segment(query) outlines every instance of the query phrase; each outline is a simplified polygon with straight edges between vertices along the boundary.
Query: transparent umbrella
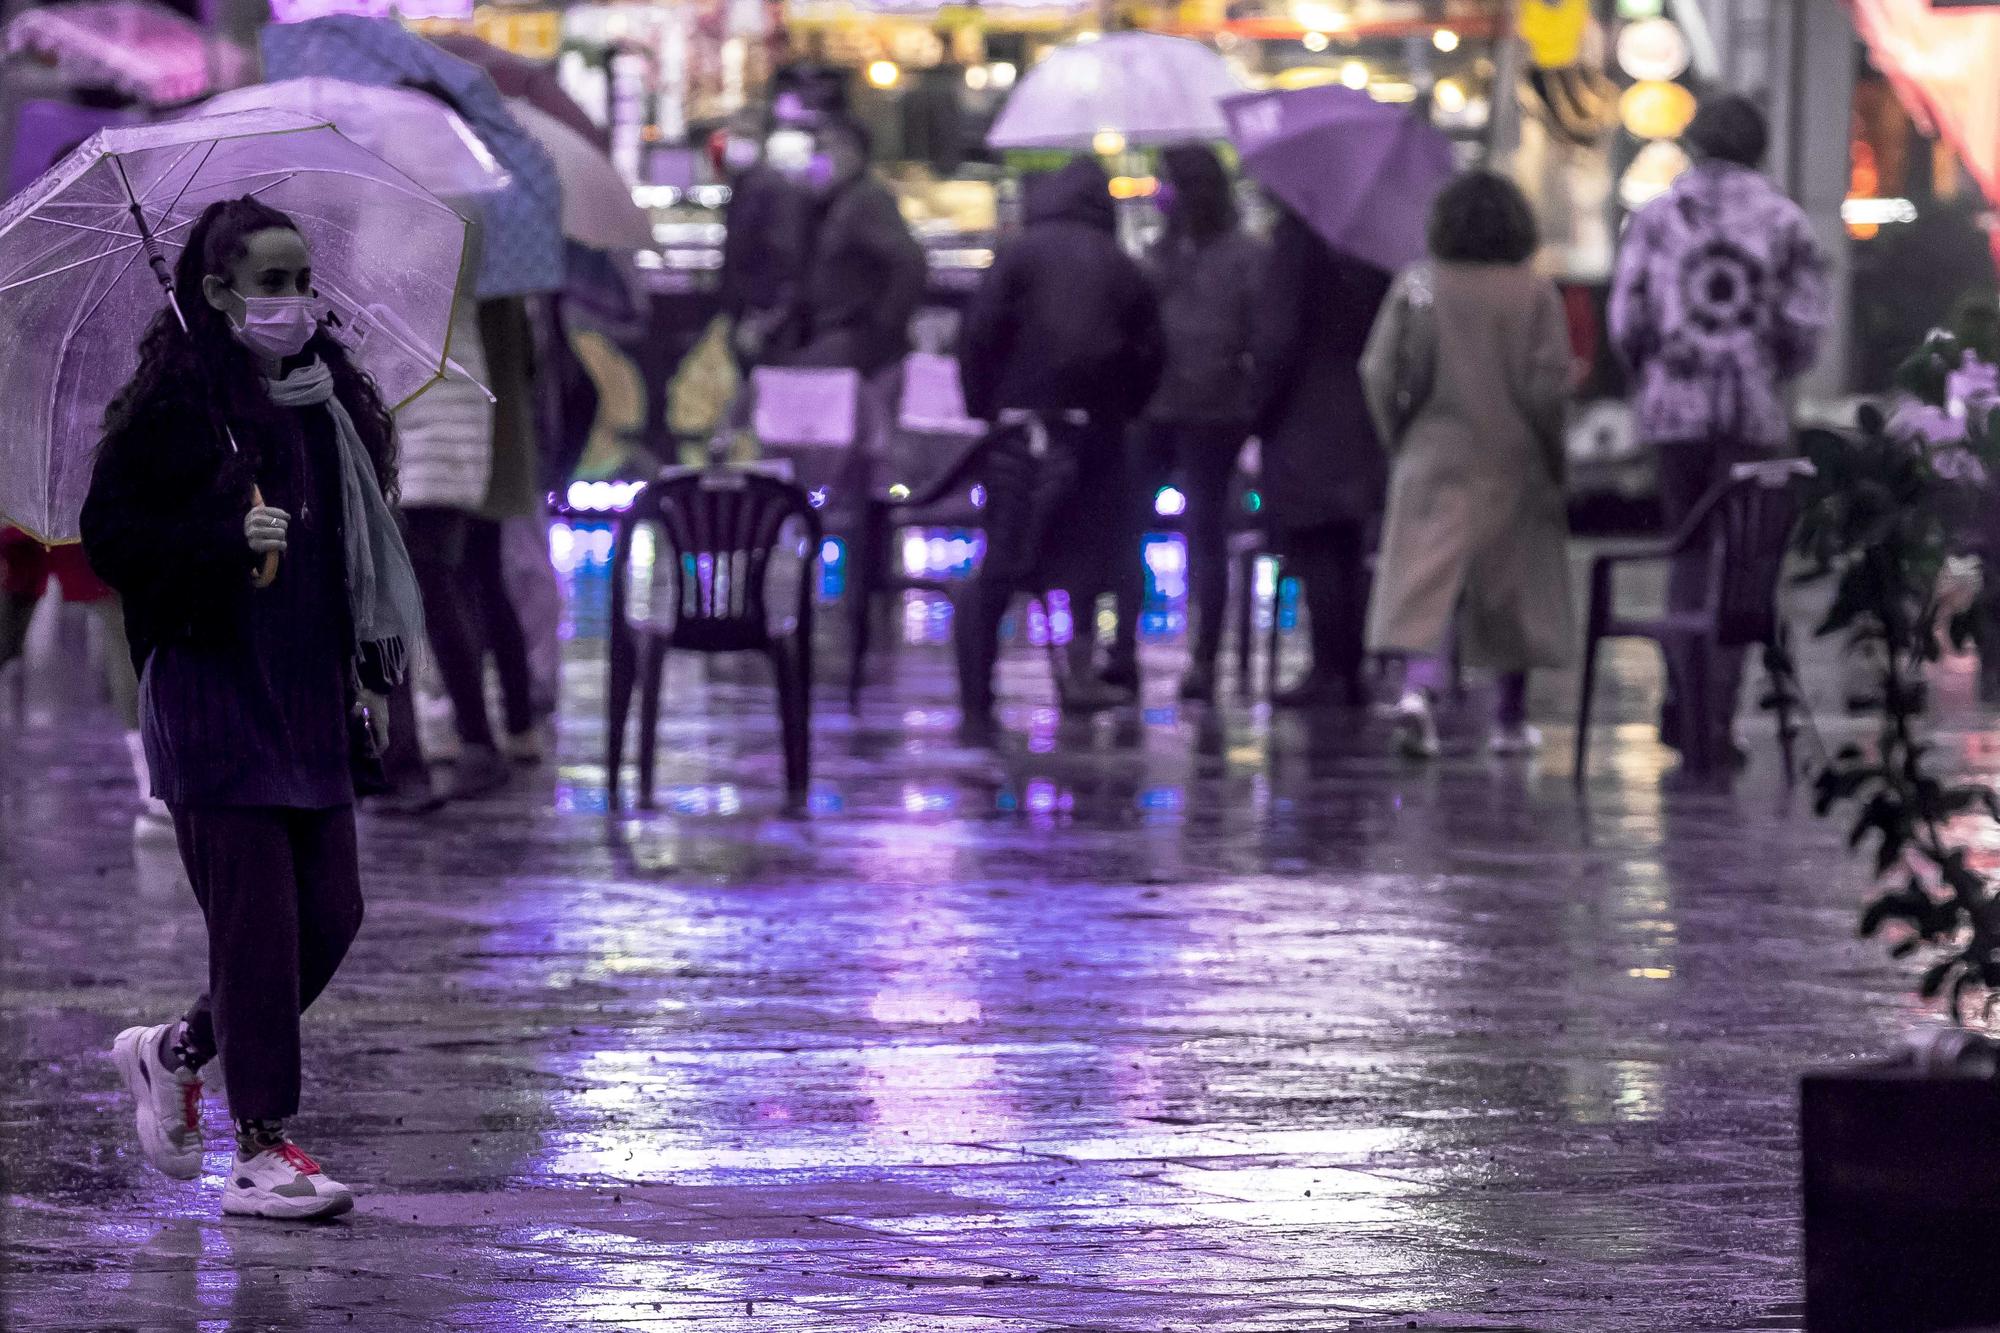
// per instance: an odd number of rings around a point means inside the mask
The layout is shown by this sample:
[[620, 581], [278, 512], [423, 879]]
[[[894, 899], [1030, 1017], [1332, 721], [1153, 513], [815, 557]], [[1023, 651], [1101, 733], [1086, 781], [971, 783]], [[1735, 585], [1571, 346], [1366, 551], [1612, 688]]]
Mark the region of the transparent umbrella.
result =
[[358, 84], [327, 77], [306, 77], [245, 87], [213, 97], [193, 114], [208, 116], [255, 110], [293, 111], [329, 124], [433, 193], [456, 201], [507, 188], [512, 178], [465, 121], [442, 102], [409, 89]]
[[1102, 149], [1102, 135], [1132, 146], [1221, 139], [1228, 130], [1219, 102], [1245, 88], [1218, 53], [1194, 40], [1153, 33], [1125, 32], [1058, 46], [1020, 80], [988, 134], [988, 144], [995, 148]]
[[255, 77], [249, 52], [207, 33], [198, 24], [170, 8], [144, 0], [76, 0], [70, 3], [30, 8], [11, 21], [0, 35], [0, 43], [10, 53], [26, 53], [54, 65], [64, 78], [77, 85], [102, 84], [153, 106], [170, 106]]
[[312, 246], [315, 282], [328, 326], [346, 341], [392, 406], [413, 397], [444, 373], [447, 335], [466, 241], [465, 220], [404, 175], [326, 124], [292, 113], [266, 111], [101, 131], [0, 209], [0, 515], [47, 542], [74, 541], [107, 404], [136, 368], [140, 336], [171, 296], [161, 291], [186, 232], [209, 203], [250, 194], [293, 217]]

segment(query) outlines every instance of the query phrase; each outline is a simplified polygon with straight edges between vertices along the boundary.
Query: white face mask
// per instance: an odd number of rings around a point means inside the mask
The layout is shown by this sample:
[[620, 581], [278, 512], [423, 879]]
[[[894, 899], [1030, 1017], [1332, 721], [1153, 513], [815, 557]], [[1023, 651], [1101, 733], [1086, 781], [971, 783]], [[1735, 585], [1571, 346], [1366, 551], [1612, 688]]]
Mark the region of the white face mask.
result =
[[309, 296], [285, 297], [264, 297], [242, 296], [245, 308], [241, 321], [231, 320], [234, 334], [247, 348], [261, 355], [280, 360], [297, 355], [318, 329], [317, 299]]

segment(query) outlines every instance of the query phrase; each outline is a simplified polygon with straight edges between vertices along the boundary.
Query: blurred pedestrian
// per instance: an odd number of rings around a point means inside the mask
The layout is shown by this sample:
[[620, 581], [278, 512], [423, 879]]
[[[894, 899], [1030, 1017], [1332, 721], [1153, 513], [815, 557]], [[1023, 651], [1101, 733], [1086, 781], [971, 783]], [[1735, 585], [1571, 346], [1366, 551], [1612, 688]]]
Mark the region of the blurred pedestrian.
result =
[[1299, 579], [1310, 622], [1311, 668], [1272, 702], [1281, 707], [1359, 706], [1368, 702], [1363, 670], [1368, 540], [1381, 511], [1387, 466], [1365, 405], [1360, 368], [1361, 355], [1391, 281], [1388, 273], [1331, 249], [1298, 214], [1280, 205], [1258, 297], [1252, 345], [1255, 425], [1260, 444], [1259, 492], [1263, 513], [1287, 572]]
[[82, 550], [73, 546], [45, 547], [22, 530], [0, 527], [0, 671], [23, 657], [33, 616], [51, 585], [56, 586], [64, 603], [87, 607], [102, 627], [105, 674], [111, 701], [123, 727], [126, 749], [141, 806], [133, 827], [134, 837], [146, 841], [172, 838], [172, 819], [165, 804], [154, 796], [138, 719], [138, 686], [117, 596], [94, 574]]
[[[812, 200], [802, 185], [768, 159], [756, 112], [745, 110], [732, 119], [724, 133], [719, 156], [722, 173], [732, 192], [724, 213], [725, 230], [718, 290], [721, 313], [730, 323], [730, 342], [741, 372], [746, 373], [758, 363], [788, 313], [796, 307], [804, 272]], [[788, 128], [774, 120], [771, 132], [783, 132]]]
[[1490, 747], [1502, 755], [1532, 751], [1541, 739], [1525, 718], [1528, 671], [1565, 664], [1573, 648], [1564, 481], [1564, 410], [1571, 381], [1571, 352], [1562, 300], [1554, 286], [1531, 267], [1539, 239], [1528, 203], [1512, 181], [1491, 172], [1470, 172], [1455, 179], [1438, 197], [1428, 231], [1431, 258], [1399, 276], [1367, 345], [1362, 368], [1368, 403], [1393, 459], [1386, 518], [1369, 615], [1369, 649], [1403, 660], [1403, 691], [1397, 707], [1399, 745], [1419, 758], [1438, 753], [1434, 707], [1454, 637], [1462, 662], [1498, 673], [1498, 703]]
[[[145, 1159], [170, 1176], [191, 1180], [201, 1173], [200, 1068], [220, 1054], [237, 1138], [221, 1205], [225, 1213], [293, 1220], [347, 1212], [354, 1196], [290, 1141], [286, 1126], [300, 1103], [300, 1015], [326, 987], [359, 929], [363, 911], [353, 813], [356, 748], [380, 746], [381, 693], [399, 678], [422, 621], [416, 583], [386, 497], [396, 483], [392, 419], [368, 379], [319, 325], [307, 243], [291, 219], [248, 196], [210, 205], [188, 231], [174, 274], [186, 331], [169, 311], [156, 318], [141, 344], [139, 369], [112, 404], [80, 526], [91, 565], [121, 596], [142, 685], [143, 730], [156, 793], [170, 806], [185, 868], [207, 922], [209, 988], [181, 1019], [120, 1032], [112, 1056], [137, 1104], [137, 1130]], [[253, 573], [282, 556], [267, 586], [253, 586]]]
[[979, 744], [993, 736], [993, 679], [1001, 620], [1017, 591], [1065, 588], [1077, 621], [1069, 671], [1059, 681], [1065, 710], [1085, 713], [1122, 702], [1127, 695], [1098, 683], [1088, 666], [1094, 636], [1082, 609], [1093, 605], [1117, 552], [1121, 513], [1130, 500], [1103, 483], [1121, 473], [1124, 431], [1154, 394], [1164, 357], [1156, 298], [1141, 268], [1119, 247], [1108, 177], [1093, 157], [1078, 157], [1060, 170], [1026, 179], [1026, 230], [1002, 248], [967, 312], [960, 336], [960, 371], [967, 411], [993, 429], [984, 458], [986, 556], [955, 601], [954, 624], [965, 738]]
[[[1669, 531], [1676, 529], [1735, 463], [1788, 450], [1791, 435], [1789, 385], [1812, 366], [1832, 309], [1827, 260], [1802, 210], [1758, 171], [1768, 145], [1768, 128], [1756, 105], [1740, 95], [1705, 98], [1682, 138], [1696, 161], [1665, 194], [1632, 216], [1623, 240], [1608, 309], [1612, 339], [1635, 376], [1638, 435], [1657, 449], [1663, 519]], [[1729, 753], [1741, 679], [1742, 650], [1711, 653], [1704, 673], [1713, 690], [1711, 715], [1723, 734], [1709, 738], [1711, 753]], [[1660, 725], [1663, 743], [1699, 754], [1702, 748], [1682, 734], [1679, 694], [1694, 665], [1684, 648], [1667, 653], [1667, 688]], [[1669, 573], [1668, 606], [1675, 611], [1700, 607], [1710, 553], [1703, 545], [1678, 559]]]
[[856, 452], [873, 456], [885, 451], [893, 420], [902, 360], [910, 349], [909, 326], [926, 293], [928, 269], [924, 251], [911, 232], [894, 194], [871, 172], [872, 137], [863, 123], [841, 113], [821, 120], [804, 180], [814, 199], [805, 275], [787, 334], [789, 341], [775, 362], [785, 366], [852, 369], [861, 377]]
[[1230, 488], [1242, 448], [1249, 435], [1252, 405], [1249, 378], [1251, 337], [1263, 261], [1262, 247], [1242, 225], [1228, 173], [1212, 147], [1188, 143], [1163, 151], [1157, 204], [1165, 217], [1165, 231], [1146, 259], [1158, 298], [1166, 358], [1160, 382], [1135, 437], [1131, 525], [1113, 574], [1119, 580], [1117, 630], [1106, 679], [1137, 692], [1138, 685], [1137, 630], [1145, 576], [1139, 545], [1153, 520], [1157, 486], [1172, 477], [1183, 498], [1191, 627], [1189, 662], [1179, 688], [1182, 699], [1205, 702], [1213, 700], [1215, 669], [1226, 619]]

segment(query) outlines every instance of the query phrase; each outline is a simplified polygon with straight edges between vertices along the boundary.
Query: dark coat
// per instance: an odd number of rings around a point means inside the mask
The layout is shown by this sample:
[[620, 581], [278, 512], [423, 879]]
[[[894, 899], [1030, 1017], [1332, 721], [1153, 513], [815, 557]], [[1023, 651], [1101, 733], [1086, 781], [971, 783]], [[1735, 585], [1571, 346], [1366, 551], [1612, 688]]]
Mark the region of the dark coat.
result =
[[980, 286], [960, 330], [959, 362], [967, 409], [973, 417], [990, 420], [1006, 408], [1052, 411], [1080, 409], [1112, 421], [1138, 416], [1154, 393], [1165, 357], [1157, 301], [1143, 270], [1119, 248], [1107, 179], [1094, 161], [1080, 158], [1057, 172], [1028, 178], [1025, 231], [1002, 250]]
[[718, 286], [722, 314], [733, 320], [750, 313], [790, 309], [798, 299], [805, 266], [811, 208], [804, 189], [773, 167], [761, 162], [736, 177], [724, 216], [725, 232]]
[[1388, 466], [1371, 421], [1361, 383], [1360, 359], [1391, 280], [1388, 274], [1334, 252], [1300, 220], [1288, 214], [1281, 219], [1269, 247], [1253, 333], [1252, 352], [1256, 378], [1256, 432], [1261, 440], [1261, 493], [1268, 522], [1281, 534], [1335, 522], [1364, 522], [1381, 513]]
[[1201, 243], [1182, 236], [1165, 236], [1148, 257], [1148, 268], [1158, 290], [1166, 353], [1165, 369], [1146, 415], [1161, 422], [1248, 423], [1252, 409], [1249, 371], [1252, 333], [1264, 263], [1263, 247], [1245, 231], [1234, 229]]
[[922, 303], [929, 275], [924, 251], [911, 232], [891, 191], [866, 173], [833, 193], [814, 225], [792, 353], [779, 357], [784, 365], [853, 368], [869, 376], [896, 363], [909, 351], [909, 324]]

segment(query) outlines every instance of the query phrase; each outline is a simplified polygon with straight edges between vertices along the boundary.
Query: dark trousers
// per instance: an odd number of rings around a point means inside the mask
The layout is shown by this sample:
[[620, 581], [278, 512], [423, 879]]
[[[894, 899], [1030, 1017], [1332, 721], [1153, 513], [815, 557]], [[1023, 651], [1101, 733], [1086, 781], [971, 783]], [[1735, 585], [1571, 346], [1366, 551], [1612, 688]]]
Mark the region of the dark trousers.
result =
[[534, 726], [533, 688], [524, 631], [504, 583], [501, 524], [466, 511], [435, 507], [418, 507], [405, 510], [411, 557], [424, 604], [428, 639], [452, 705], [459, 740], [468, 747], [490, 748], [496, 743], [485, 705], [484, 654], [491, 650], [498, 670], [507, 729], [516, 735]]
[[1068, 586], [1080, 620], [1077, 633], [1088, 633], [1077, 594], [1086, 589], [1093, 598], [1102, 580], [1103, 525], [1078, 521], [1081, 459], [1094, 453], [1101, 457], [1118, 447], [1117, 431], [1090, 425], [1074, 425], [1051, 421], [1047, 453], [1034, 457], [1025, 432], [1005, 427], [987, 451], [981, 475], [987, 498], [981, 517], [986, 547], [979, 570], [963, 585], [954, 600], [953, 626], [962, 708], [968, 718], [988, 715], [994, 704], [993, 675], [998, 656], [1000, 625], [1016, 593]]
[[345, 806], [320, 811], [269, 807], [179, 807], [172, 811], [181, 857], [207, 922], [209, 945], [209, 988], [185, 1015], [190, 1050], [199, 1062], [220, 1054], [233, 1119], [284, 1119], [298, 1111], [301, 1079], [300, 1015], [326, 988], [358, 932], [363, 917], [353, 808]]
[[1318, 678], [1338, 677], [1347, 683], [1350, 693], [1359, 695], [1365, 647], [1369, 588], [1365, 540], [1366, 524], [1358, 520], [1340, 520], [1286, 533], [1282, 538], [1284, 573], [1298, 578], [1309, 619], [1313, 675]]
[[[1723, 754], [1737, 708], [1745, 655], [1742, 648], [1709, 648], [1683, 642], [1665, 653], [1666, 681], [1660, 725], [1661, 741], [1675, 748], [1688, 749], [1683, 727], [1684, 681], [1704, 678], [1708, 684], [1709, 714], [1716, 734], [1710, 738]], [[1658, 449], [1659, 488], [1663, 520], [1667, 531], [1675, 532], [1712, 488], [1726, 479], [1731, 468], [1749, 454], [1734, 441], [1702, 440], [1664, 443]], [[1708, 544], [1698, 542], [1670, 564], [1666, 593], [1668, 609], [1677, 611], [1699, 609], [1706, 598], [1711, 556]]]
[[1173, 480], [1186, 500], [1183, 522], [1187, 550], [1191, 665], [1213, 668], [1220, 651], [1226, 625], [1229, 584], [1228, 542], [1230, 521], [1229, 494], [1238, 456], [1248, 435], [1242, 426], [1225, 422], [1162, 423], [1144, 431], [1135, 443], [1129, 491], [1132, 527], [1125, 535], [1113, 574], [1117, 619], [1112, 661], [1118, 669], [1136, 668], [1138, 623], [1144, 595], [1143, 541], [1146, 532], [1156, 523], [1155, 499], [1159, 486]]

